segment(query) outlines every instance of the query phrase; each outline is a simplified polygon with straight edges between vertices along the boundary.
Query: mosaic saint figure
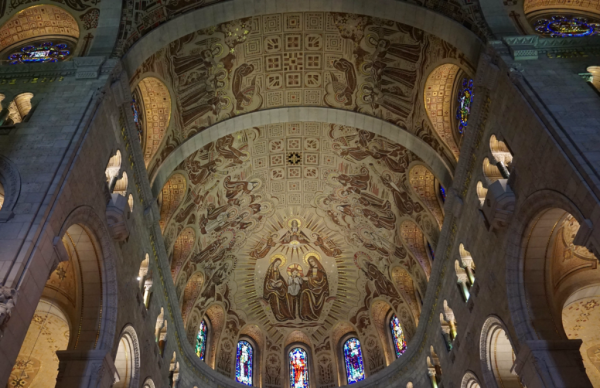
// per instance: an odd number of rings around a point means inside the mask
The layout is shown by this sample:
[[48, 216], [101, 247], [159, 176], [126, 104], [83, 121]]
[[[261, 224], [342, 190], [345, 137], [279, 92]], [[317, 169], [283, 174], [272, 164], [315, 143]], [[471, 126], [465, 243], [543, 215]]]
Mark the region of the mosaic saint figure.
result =
[[266, 274], [264, 282], [263, 298], [267, 301], [270, 306], [274, 316], [277, 321], [283, 321], [296, 319], [295, 318], [290, 308], [290, 302], [288, 292], [288, 285], [280, 272], [279, 268], [282, 264], [282, 260], [279, 258], [275, 258], [269, 267]]
[[325, 269], [316, 257], [312, 255], [307, 260], [309, 267], [303, 288], [300, 297], [300, 309], [299, 313], [302, 320], [309, 321], [316, 321], [319, 317], [329, 293], [329, 285]]

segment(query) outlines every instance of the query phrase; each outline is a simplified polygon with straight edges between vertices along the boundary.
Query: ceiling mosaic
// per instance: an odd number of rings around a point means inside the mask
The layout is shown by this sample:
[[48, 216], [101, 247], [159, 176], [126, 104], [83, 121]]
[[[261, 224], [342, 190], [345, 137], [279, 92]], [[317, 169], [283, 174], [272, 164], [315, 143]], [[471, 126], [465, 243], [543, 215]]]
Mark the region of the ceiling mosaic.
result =
[[70, 333], [67, 319], [61, 310], [51, 303], [41, 300], [37, 307], [18, 356], [10, 375], [7, 386], [23, 388], [51, 388], [55, 386], [59, 360], [56, 354], [57, 350], [66, 350]]
[[[182, 2], [173, 1], [159, 2], [144, 0], [126, 0], [124, 2], [118, 38], [113, 55], [121, 57], [137, 41], [157, 26], [186, 12], [214, 4], [221, 0], [194, 1]], [[429, 0], [414, 0], [410, 3], [433, 10], [455, 20], [472, 31], [484, 40], [491, 36], [490, 32], [479, 7], [479, 2], [471, 0], [463, 3], [453, 0], [446, 2], [441, 2]]]
[[462, 54], [442, 40], [418, 29], [387, 20], [351, 14], [308, 12], [298, 13], [274, 14], [236, 20], [193, 33], [176, 40], [150, 57], [137, 71], [131, 81], [133, 85], [150, 73], [159, 75], [174, 93], [172, 127], [149, 167], [151, 175], [164, 159], [182, 142], [212, 124], [239, 115], [257, 110], [289, 106], [322, 106], [354, 111], [378, 117], [393, 123], [421, 138], [454, 164], [455, 157], [440, 140], [429, 125], [420, 94], [420, 86], [423, 78], [432, 66], [448, 60], [464, 61]]
[[[223, 328], [219, 350], [216, 360], [216, 370], [231, 375], [229, 359], [234, 348], [233, 343], [245, 325], [251, 324], [262, 328], [272, 352], [268, 357], [271, 372], [281, 370], [275, 366], [290, 335], [301, 333], [328, 359], [333, 360], [330, 335], [337, 322], [344, 322], [364, 339], [366, 355], [371, 354], [369, 370], [373, 372], [385, 366], [379, 335], [369, 323], [373, 300], [382, 301], [381, 309], [393, 307], [411, 333], [416, 326], [417, 293], [424, 295], [431, 266], [426, 247], [427, 242], [436, 243], [442, 216], [441, 200], [426, 195], [437, 192], [435, 178], [418, 157], [404, 147], [372, 133], [345, 126], [313, 122], [298, 122], [250, 128], [224, 137], [201, 148], [180, 164], [163, 190], [161, 212], [166, 246], [170, 248], [172, 273], [186, 322], [199, 322], [207, 309], [216, 303], [224, 307], [227, 323]], [[174, 193], [169, 192], [172, 180], [178, 182]], [[185, 189], [180, 191], [182, 176], [186, 179]]]
[[[96, 6], [101, 0], [61, 0], [60, 3], [66, 6], [67, 10], [61, 7], [50, 5], [36, 5], [40, 0], [13, 0], [0, 2], [0, 23], [2, 27], [0, 31], [0, 50], [25, 39], [29, 42], [36, 37], [52, 36], [53, 40], [62, 37], [82, 38], [82, 44], [78, 46], [77, 55], [84, 56], [91, 44], [97, 27], [100, 11]], [[24, 4], [31, 4], [32, 6], [16, 12]]]
[[587, 375], [595, 388], [600, 387], [600, 333], [597, 325], [600, 319], [600, 296], [594, 296], [575, 301], [564, 308], [562, 313], [563, 325], [569, 339], [582, 339], [583, 343], [580, 349]]

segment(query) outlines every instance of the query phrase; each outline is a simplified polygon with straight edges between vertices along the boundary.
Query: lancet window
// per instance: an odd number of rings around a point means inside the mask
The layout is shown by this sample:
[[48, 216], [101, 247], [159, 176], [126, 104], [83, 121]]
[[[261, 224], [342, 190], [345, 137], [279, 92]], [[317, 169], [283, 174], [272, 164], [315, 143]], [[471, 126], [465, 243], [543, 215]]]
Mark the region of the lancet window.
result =
[[294, 347], [289, 353], [289, 364], [290, 384], [290, 388], [309, 388], [308, 354], [303, 348], [299, 347]]
[[405, 335], [399, 320], [397, 316], [394, 313], [391, 318], [389, 323], [391, 332], [392, 340], [394, 346], [394, 350], [397, 358], [399, 358], [406, 350], [407, 346], [405, 338]]
[[195, 351], [196, 349], [196, 354], [201, 360], [205, 359], [207, 339], [208, 335], [208, 327], [206, 321], [202, 320], [200, 324], [198, 333], [196, 339], [196, 344]]
[[236, 381], [245, 385], [252, 386], [253, 384], [253, 360], [254, 350], [252, 345], [247, 341], [242, 340], [237, 343], [236, 366]]
[[344, 343], [343, 350], [344, 360], [346, 368], [347, 383], [349, 384], [355, 383], [364, 380], [365, 376], [363, 359], [362, 350], [360, 342], [357, 338], [354, 337], [349, 339]]

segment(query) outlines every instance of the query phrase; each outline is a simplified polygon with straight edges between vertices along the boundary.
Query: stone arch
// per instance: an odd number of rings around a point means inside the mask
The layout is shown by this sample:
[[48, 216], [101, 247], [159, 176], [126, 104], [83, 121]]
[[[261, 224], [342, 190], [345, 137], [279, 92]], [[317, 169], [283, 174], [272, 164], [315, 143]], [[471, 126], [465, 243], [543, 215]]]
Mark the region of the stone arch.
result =
[[[335, 326], [331, 329], [330, 336], [331, 344], [334, 349], [334, 365], [336, 365], [336, 369], [337, 381], [342, 382], [346, 381], [345, 376], [345, 368], [342, 347], [345, 340], [354, 336], [361, 340], [361, 337], [353, 324], [347, 321], [342, 321], [335, 324]], [[365, 366], [365, 374], [366, 372], [366, 364]], [[363, 357], [364, 359], [364, 352]]]
[[413, 190], [417, 195], [426, 208], [430, 211], [434, 218], [437, 222], [440, 230], [444, 221], [443, 203], [441, 203], [440, 196], [438, 193], [441, 186], [431, 171], [424, 165], [419, 163], [414, 165], [409, 171], [409, 181]]
[[[28, 7], [17, 12], [5, 23], [0, 28], [0, 55], [6, 57], [15, 53], [19, 53], [21, 48], [28, 45], [39, 46], [50, 38], [56, 39], [56, 43], [51, 46], [62, 49], [56, 49], [54, 58], [61, 61], [72, 56], [72, 52], [77, 48], [80, 36], [80, 26], [74, 16], [67, 10], [59, 6], [47, 4], [41, 4]], [[44, 24], [44, 28], [39, 28], [36, 22], [34, 28], [29, 21], [33, 18]], [[24, 63], [24, 57], [19, 60], [11, 63]], [[64, 44], [64, 49], [57, 45]]]
[[[7, 386], [19, 386], [24, 383], [28, 386], [35, 386], [35, 381], [55, 381], [58, 373], [59, 362], [56, 356], [56, 351], [66, 350], [70, 339], [75, 335], [67, 312], [55, 301], [42, 297], [36, 308], [19, 353], [8, 380]], [[53, 339], [53, 342], [41, 341], [40, 335], [42, 331]]]
[[479, 206], [482, 207], [485, 201], [485, 198], [487, 194], [488, 188], [484, 187], [482, 181], [478, 181], [476, 187], [476, 194], [479, 201]]
[[27, 92], [15, 96], [13, 100], [8, 103], [7, 111], [7, 115], [4, 119], [3, 125], [12, 125], [27, 121], [32, 110], [32, 105], [31, 101], [34, 97], [33, 93]]
[[117, 181], [121, 171], [122, 159], [121, 152], [117, 149], [113, 155], [109, 159], [105, 171], [106, 181], [110, 192], [112, 190]]
[[184, 325], [187, 325], [187, 319], [202, 289], [205, 280], [204, 275], [201, 271], [197, 271], [191, 275], [188, 281], [183, 293], [183, 297], [181, 307], [181, 312]]
[[[519, 276], [509, 276], [506, 280], [507, 299], [512, 321], [522, 323], [515, 326], [516, 335], [520, 343], [528, 340], [549, 339], [565, 339], [560, 316], [556, 315], [544, 296], [538, 299], [536, 303], [530, 305], [528, 299], [530, 294], [545, 295], [545, 285], [539, 285], [540, 280], [530, 279], [532, 275], [528, 275], [525, 270], [525, 261], [527, 256], [528, 246], [533, 248], [533, 242], [543, 247], [547, 245], [553, 225], [566, 213], [570, 214], [581, 224], [586, 220], [577, 207], [567, 198], [560, 194], [553, 191], [541, 190], [530, 195], [520, 206], [520, 211], [516, 211], [510, 227], [507, 231], [506, 258], [507, 273], [515, 273]], [[539, 273], [544, 273], [545, 260], [530, 261], [528, 268]], [[549, 222], [540, 223], [541, 217], [544, 213]], [[545, 256], [545, 250], [541, 249], [541, 255]], [[537, 283], [536, 288], [529, 288]], [[537, 264], [536, 269], [531, 266]]]
[[318, 107], [286, 107], [254, 112], [234, 117], [215, 124], [188, 139], [173, 152], [167, 156], [151, 178], [153, 194], [158, 197], [165, 184], [180, 164], [193, 153], [205, 146], [214, 140], [233, 133], [248, 126], [247, 122], [252, 122], [252, 126], [257, 126], [280, 123], [285, 123], [310, 118], [305, 121], [314, 121], [351, 126], [360, 129], [380, 135], [392, 141], [404, 146], [420, 158], [444, 187], [451, 187], [453, 177], [451, 169], [437, 152], [421, 139], [405, 130], [400, 130], [394, 125], [381, 119], [350, 111], [341, 112], [337, 109]]
[[149, 376], [144, 382], [142, 388], [156, 388], [156, 387], [153, 381]]
[[434, 130], [443, 143], [456, 160], [458, 160], [460, 151], [460, 139], [457, 135], [455, 127], [453, 123], [456, 119], [454, 109], [456, 104], [454, 102], [459, 78], [462, 72], [460, 67], [451, 63], [446, 63], [437, 67], [429, 74], [425, 83], [424, 93], [424, 102], [426, 111], [429, 119]]
[[168, 129], [171, 117], [171, 98], [169, 90], [163, 81], [154, 76], [148, 76], [139, 81], [133, 92], [134, 100], [134, 104], [137, 103], [137, 110], [138, 118], [136, 124], [140, 136], [145, 164], [148, 167], [156, 153]]
[[121, 194], [124, 198], [125, 197], [127, 192], [128, 186], [128, 177], [126, 172], [122, 170], [121, 178], [116, 181], [113, 191], [115, 193]]
[[[339, 339], [335, 345], [337, 351], [336, 353], [339, 366], [338, 369], [338, 373], [340, 378], [339, 380], [343, 385], [345, 381], [346, 386], [347, 385], [364, 380], [368, 377], [366, 365], [364, 361], [364, 351], [363, 342], [360, 338], [357, 332], [349, 332]], [[345, 356], [344, 349], [346, 343], [354, 338], [360, 347], [360, 351], [363, 371], [363, 376], [362, 380], [357, 380], [352, 382], [348, 382], [348, 369]]]
[[187, 190], [187, 179], [182, 173], [174, 173], [164, 185], [158, 198], [160, 211], [160, 219], [159, 224], [163, 232], [164, 232], [169, 221], [174, 214], [185, 197]]
[[454, 342], [458, 336], [458, 331], [457, 324], [454, 312], [449, 306], [446, 300], [443, 301], [442, 311], [440, 314], [440, 324], [442, 335], [446, 343], [446, 345], [449, 351], [452, 350]]
[[[87, 345], [97, 349], [109, 349], [114, 341], [116, 329], [114, 323], [116, 319], [118, 302], [117, 295], [113, 290], [117, 289], [115, 261], [116, 254], [113, 241], [104, 223], [91, 207], [81, 206], [72, 211], [65, 221], [58, 235], [62, 240], [73, 225], [79, 225], [81, 238], [88, 242], [85, 247], [93, 246], [98, 259], [96, 262], [90, 261], [85, 263], [85, 268], [90, 268], [82, 271], [87, 274], [93, 274], [99, 282], [100, 286], [90, 282], [84, 282], [86, 286], [96, 287], [101, 297], [101, 311], [94, 327], [89, 329], [87, 340]], [[77, 349], [82, 349], [84, 341], [81, 346]]]
[[115, 367], [119, 375], [119, 381], [114, 384], [112, 388], [121, 388], [138, 387], [140, 378], [139, 374], [140, 364], [140, 350], [138, 338], [134, 328], [130, 325], [127, 325], [122, 332], [114, 362]]
[[477, 377], [473, 372], [469, 371], [467, 371], [463, 377], [460, 388], [481, 388], [481, 386]]
[[490, 151], [497, 163], [502, 163], [509, 171], [512, 164], [513, 159], [513, 155], [505, 142], [497, 138], [493, 133], [490, 137]]
[[[261, 351], [255, 339], [251, 335], [245, 334], [240, 334], [236, 342], [233, 350], [234, 352], [233, 362], [234, 380], [246, 385], [261, 386], [262, 373], [260, 367], [260, 357]], [[239, 381], [236, 373], [238, 360], [238, 353], [248, 344], [250, 345], [252, 358], [251, 361], [251, 365], [252, 369], [250, 379], [251, 384], [247, 384]], [[243, 379], [244, 375], [239, 377]]]
[[0, 205], [0, 223], [8, 221], [13, 215], [13, 210], [19, 198], [21, 187], [21, 178], [17, 168], [7, 157], [0, 155], [0, 187], [2, 198], [2, 202]]
[[241, 329], [239, 334], [238, 341], [245, 340], [251, 343], [254, 349], [254, 363], [253, 367], [255, 372], [253, 378], [253, 384], [260, 386], [263, 384], [262, 380], [264, 375], [263, 370], [263, 360], [266, 346], [265, 345], [265, 335], [258, 325], [254, 324], [246, 324]]
[[483, 174], [486, 179], [488, 186], [500, 179], [504, 179], [503, 178], [502, 174], [496, 165], [495, 165], [486, 157], [483, 161], [482, 170]]
[[480, 357], [482, 365], [483, 376], [487, 387], [522, 388], [519, 378], [513, 371], [513, 366], [516, 359], [511, 340], [508, 335], [506, 327], [502, 321], [496, 316], [490, 316], [485, 322], [482, 328], [480, 340]]

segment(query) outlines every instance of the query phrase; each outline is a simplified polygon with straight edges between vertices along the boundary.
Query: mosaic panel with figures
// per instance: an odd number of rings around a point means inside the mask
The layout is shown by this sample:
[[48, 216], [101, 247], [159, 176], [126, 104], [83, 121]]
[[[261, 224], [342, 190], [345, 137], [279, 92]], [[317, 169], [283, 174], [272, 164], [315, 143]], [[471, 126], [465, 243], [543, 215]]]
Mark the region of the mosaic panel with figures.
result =
[[354, 111], [384, 119], [421, 137], [439, 152], [444, 147], [429, 128], [421, 128], [423, 118], [420, 111], [415, 116], [415, 107], [421, 104], [419, 85], [431, 64], [462, 56], [457, 50], [438, 38], [415, 28], [386, 20], [352, 14], [307, 12], [266, 15], [236, 20], [193, 33], [179, 39], [154, 54], [138, 69], [131, 82], [144, 78], [146, 71], [158, 74], [169, 83], [175, 94], [176, 108], [173, 117], [176, 122], [151, 171], [179, 144], [214, 123], [257, 110], [289, 106], [321, 106]]
[[[227, 300], [226, 322], [222, 338], [236, 338], [247, 324], [258, 324], [273, 345], [282, 349], [291, 334], [304, 336], [326, 353], [331, 331], [338, 322], [351, 322], [364, 339], [368, 370], [377, 371], [385, 366], [379, 335], [364, 324], [375, 297], [397, 311], [415, 311], [415, 287], [424, 295], [431, 264], [422, 249], [425, 237], [435, 245], [439, 227], [436, 216], [421, 198], [420, 191], [435, 183], [433, 179], [419, 183], [419, 188], [411, 187], [410, 172], [413, 167], [426, 168], [418, 157], [401, 145], [369, 132], [350, 127], [316, 122], [289, 122], [246, 129], [223, 137], [200, 148], [177, 167], [175, 176], [186, 177], [185, 196], [178, 205], [169, 208], [169, 219], [163, 219], [165, 241], [176, 244], [190, 227], [198, 230], [191, 254], [184, 260], [174, 282], [183, 293], [182, 315], [188, 317], [194, 309], [200, 317], [217, 300]], [[235, 355], [233, 343], [221, 341], [215, 367], [226, 375], [231, 373], [230, 362]], [[393, 268], [404, 268], [407, 279], [400, 283], [391, 274]], [[401, 231], [408, 222], [412, 238], [407, 238]], [[192, 280], [201, 273], [205, 280], [200, 284]], [[269, 365], [270, 373], [284, 368]], [[269, 376], [270, 381], [279, 381], [275, 376]]]

